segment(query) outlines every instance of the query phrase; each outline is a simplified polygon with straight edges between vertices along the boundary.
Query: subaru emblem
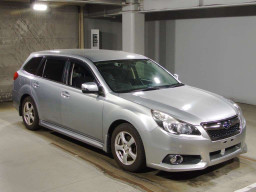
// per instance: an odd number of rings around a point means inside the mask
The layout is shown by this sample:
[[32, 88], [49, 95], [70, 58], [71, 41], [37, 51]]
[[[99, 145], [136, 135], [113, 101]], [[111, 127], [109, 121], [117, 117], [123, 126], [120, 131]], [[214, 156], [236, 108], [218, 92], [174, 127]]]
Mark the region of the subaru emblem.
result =
[[225, 121], [222, 125], [225, 129], [229, 129], [231, 126], [231, 122], [229, 121]]

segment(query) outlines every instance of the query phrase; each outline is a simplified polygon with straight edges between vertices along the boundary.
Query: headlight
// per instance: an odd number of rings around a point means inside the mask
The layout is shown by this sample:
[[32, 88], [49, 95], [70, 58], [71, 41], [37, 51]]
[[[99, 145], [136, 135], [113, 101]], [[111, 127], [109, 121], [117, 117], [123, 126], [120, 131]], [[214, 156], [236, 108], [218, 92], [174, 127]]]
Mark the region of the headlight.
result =
[[244, 128], [246, 125], [246, 121], [242, 113], [242, 111], [240, 107], [235, 103], [233, 101], [233, 106], [235, 107], [238, 117], [239, 118], [241, 127]]
[[201, 135], [197, 128], [192, 125], [182, 122], [181, 122], [170, 116], [166, 114], [159, 111], [153, 110], [151, 110], [152, 114], [153, 117], [157, 124], [166, 131], [173, 134], [180, 135], [178, 134], [195, 135]]

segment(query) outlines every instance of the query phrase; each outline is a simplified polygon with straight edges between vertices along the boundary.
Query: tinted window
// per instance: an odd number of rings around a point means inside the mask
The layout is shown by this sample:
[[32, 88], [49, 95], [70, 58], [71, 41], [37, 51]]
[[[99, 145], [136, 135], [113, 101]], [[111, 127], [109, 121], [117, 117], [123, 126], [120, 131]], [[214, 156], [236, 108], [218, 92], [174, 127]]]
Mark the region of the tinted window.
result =
[[47, 59], [45, 65], [45, 67], [43, 77], [57, 82], [62, 82], [62, 78], [65, 65], [66, 61], [67, 60], [57, 59]]
[[94, 77], [89, 69], [85, 66], [81, 64], [74, 62], [71, 61], [70, 70], [69, 81], [69, 85], [73, 87], [81, 89], [81, 85], [84, 83], [90, 82], [94, 82], [95, 81]]
[[43, 61], [40, 65], [37, 71], [37, 75], [42, 77], [45, 65], [45, 61]]
[[42, 59], [42, 57], [35, 57], [33, 58], [27, 62], [27, 63], [24, 67], [23, 69], [28, 72], [35, 75], [37, 71], [39, 65]]

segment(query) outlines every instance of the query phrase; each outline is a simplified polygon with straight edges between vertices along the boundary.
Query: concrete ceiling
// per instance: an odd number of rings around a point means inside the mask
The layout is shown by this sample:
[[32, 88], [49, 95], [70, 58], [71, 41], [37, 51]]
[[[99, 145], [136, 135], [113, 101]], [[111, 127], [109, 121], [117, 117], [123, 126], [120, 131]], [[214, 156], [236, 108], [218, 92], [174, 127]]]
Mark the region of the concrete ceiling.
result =
[[[96, 4], [111, 5], [122, 6], [122, 3], [126, 1], [120, 0], [36, 0], [34, 1], [43, 2], [58, 3], [62, 3], [79, 4]], [[12, 2], [29, 3], [32, 1], [30, 0], [0, 0], [6, 2]]]
[[38, 0], [36, 1], [47, 2], [54, 2], [69, 3], [73, 3], [71, 4], [77, 3], [94, 4], [102, 4], [115, 5], [119, 5], [121, 6], [123, 1], [121, 0]]
[[29, 0], [1, 0], [4, 2], [16, 2], [25, 3], [29, 3], [31, 1]]

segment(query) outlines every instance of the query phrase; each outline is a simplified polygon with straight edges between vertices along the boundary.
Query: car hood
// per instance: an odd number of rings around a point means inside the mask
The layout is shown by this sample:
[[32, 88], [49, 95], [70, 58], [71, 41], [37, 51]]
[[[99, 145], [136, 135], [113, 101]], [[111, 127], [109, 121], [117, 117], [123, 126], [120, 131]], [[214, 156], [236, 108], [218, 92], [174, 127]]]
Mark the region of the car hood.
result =
[[189, 86], [185, 85], [179, 87], [163, 89], [148, 91], [144, 91], [128, 93], [123, 93], [118, 95], [122, 98], [144, 106], [150, 109], [157, 110], [164, 112], [182, 121], [190, 123], [194, 125], [200, 125], [201, 122], [206, 122], [224, 119], [236, 115], [233, 105], [224, 98], [220, 96], [213, 93]]

